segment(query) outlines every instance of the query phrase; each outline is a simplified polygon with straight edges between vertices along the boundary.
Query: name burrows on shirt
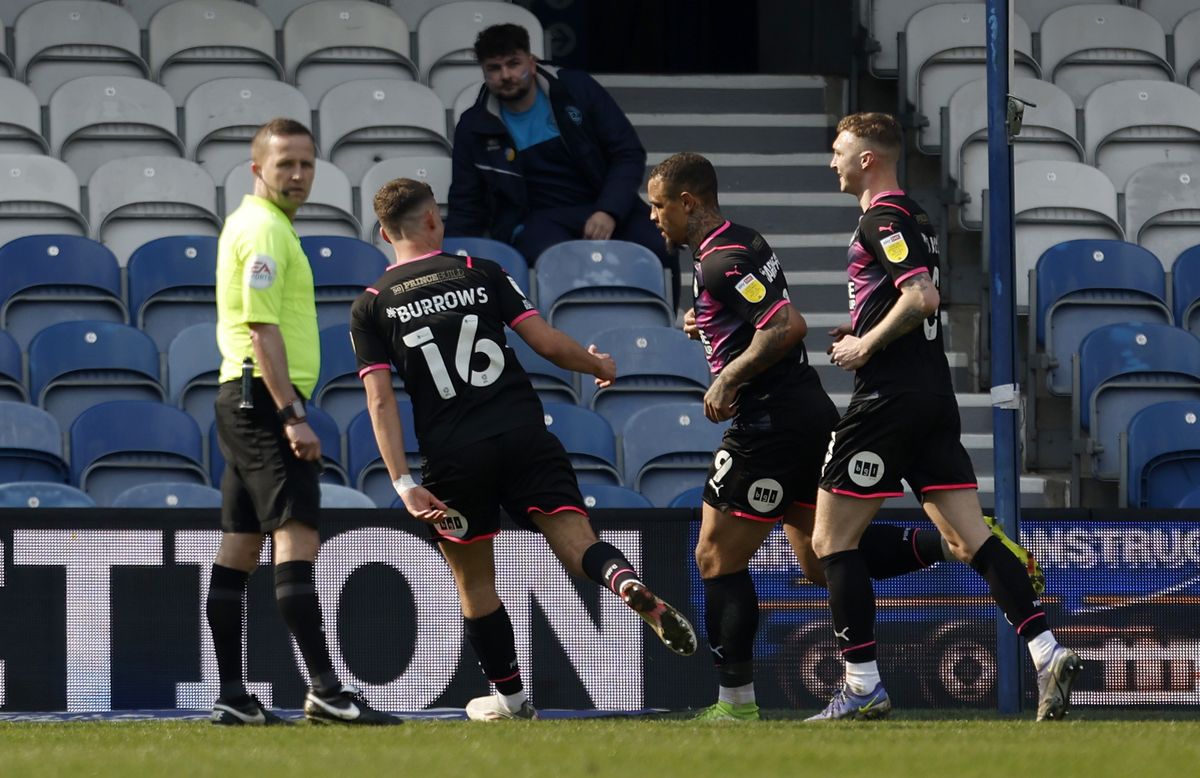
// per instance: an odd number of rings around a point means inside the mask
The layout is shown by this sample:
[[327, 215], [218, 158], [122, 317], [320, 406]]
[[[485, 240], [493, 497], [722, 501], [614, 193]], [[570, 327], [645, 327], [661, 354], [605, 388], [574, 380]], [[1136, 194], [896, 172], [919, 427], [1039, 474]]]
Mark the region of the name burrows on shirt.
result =
[[440, 312], [487, 303], [490, 298], [487, 288], [482, 285], [471, 289], [455, 290], [440, 294], [418, 299], [402, 305], [386, 308], [387, 318], [395, 318], [403, 322]]

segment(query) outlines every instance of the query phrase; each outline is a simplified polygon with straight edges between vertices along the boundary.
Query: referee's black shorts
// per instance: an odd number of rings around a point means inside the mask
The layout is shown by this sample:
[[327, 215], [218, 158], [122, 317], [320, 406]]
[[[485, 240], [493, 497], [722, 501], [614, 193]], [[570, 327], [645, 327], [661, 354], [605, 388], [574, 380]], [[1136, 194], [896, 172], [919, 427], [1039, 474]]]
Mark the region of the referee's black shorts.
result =
[[835, 429], [821, 477], [820, 487], [833, 493], [862, 498], [894, 497], [903, 496], [902, 478], [921, 499], [930, 491], [978, 488], [971, 460], [961, 442], [961, 423], [957, 402], [953, 395], [938, 395], [912, 392], [853, 400]]
[[261, 379], [254, 379], [253, 409], [240, 410], [241, 392], [240, 381], [229, 381], [220, 385], [215, 403], [218, 442], [226, 463], [221, 483], [222, 500], [221, 527], [226, 533], [270, 533], [291, 518], [313, 527], [317, 526], [320, 502], [320, 463], [300, 460], [293, 453], [269, 392]]

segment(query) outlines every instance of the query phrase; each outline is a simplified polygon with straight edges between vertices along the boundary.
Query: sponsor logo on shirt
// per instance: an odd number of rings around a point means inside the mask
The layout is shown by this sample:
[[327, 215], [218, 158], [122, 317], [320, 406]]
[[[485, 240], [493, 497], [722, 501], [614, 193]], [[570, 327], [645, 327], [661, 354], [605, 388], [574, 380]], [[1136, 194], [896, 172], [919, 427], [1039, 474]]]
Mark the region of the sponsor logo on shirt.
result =
[[884, 249], [887, 259], [895, 264], [904, 261], [909, 255], [909, 248], [902, 233], [896, 233], [880, 240], [880, 242]]
[[277, 275], [277, 265], [274, 259], [268, 255], [258, 253], [245, 266], [245, 284], [251, 288], [258, 289], [267, 289], [272, 286]]
[[762, 282], [752, 273], [748, 273], [745, 277], [740, 280], [735, 286], [736, 291], [740, 293], [743, 298], [752, 303], [757, 303], [762, 301], [766, 295], [766, 289]]
[[583, 116], [581, 110], [572, 105], [568, 105], [565, 110], [571, 121], [578, 126], [581, 126], [583, 122]]

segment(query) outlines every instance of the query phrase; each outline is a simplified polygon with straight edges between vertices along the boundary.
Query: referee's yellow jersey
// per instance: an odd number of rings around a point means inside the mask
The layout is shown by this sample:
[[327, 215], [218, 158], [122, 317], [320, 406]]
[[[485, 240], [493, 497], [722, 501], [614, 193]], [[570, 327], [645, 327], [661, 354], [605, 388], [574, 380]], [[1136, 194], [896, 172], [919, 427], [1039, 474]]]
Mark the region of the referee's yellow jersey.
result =
[[[268, 200], [247, 194], [241, 204], [226, 220], [219, 238], [216, 277], [216, 292], [218, 313], [217, 338], [222, 358], [220, 377], [221, 382], [239, 379], [244, 358], [254, 356], [249, 323], [276, 324], [280, 329], [286, 350], [290, 380], [306, 398], [311, 396], [319, 374], [320, 352], [312, 270], [294, 228], [285, 214]], [[262, 375], [256, 365], [255, 375]]]

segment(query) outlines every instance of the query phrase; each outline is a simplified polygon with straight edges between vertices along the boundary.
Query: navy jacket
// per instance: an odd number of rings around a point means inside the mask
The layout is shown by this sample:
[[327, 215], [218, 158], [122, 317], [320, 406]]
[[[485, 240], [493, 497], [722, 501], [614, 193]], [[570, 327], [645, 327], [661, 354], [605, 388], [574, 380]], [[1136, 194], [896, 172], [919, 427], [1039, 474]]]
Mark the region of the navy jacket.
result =
[[[561, 138], [577, 163], [578, 172], [598, 194], [594, 203], [579, 203], [607, 212], [620, 223], [631, 216], [648, 219], [648, 208], [638, 195], [645, 169], [646, 153], [633, 127], [607, 91], [586, 73], [539, 64], [537, 68], [537, 85], [548, 95]], [[510, 242], [513, 230], [525, 220], [529, 210], [526, 185], [514, 142], [500, 117], [499, 101], [482, 86], [476, 103], [462, 115], [454, 133], [453, 174], [449, 195], [446, 234], [453, 236], [479, 236], [489, 233], [495, 239]]]

